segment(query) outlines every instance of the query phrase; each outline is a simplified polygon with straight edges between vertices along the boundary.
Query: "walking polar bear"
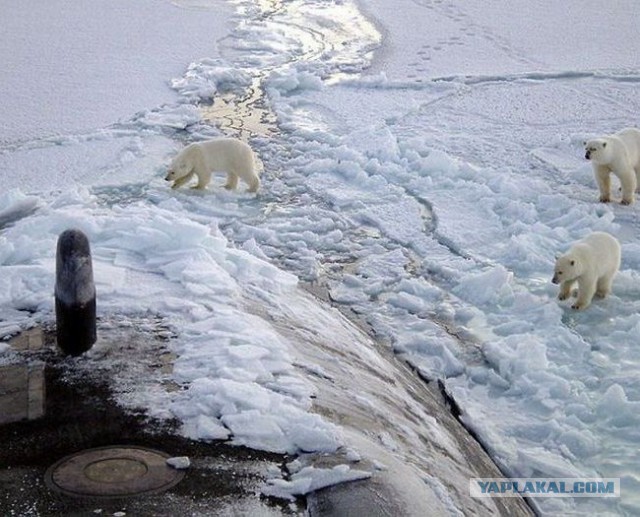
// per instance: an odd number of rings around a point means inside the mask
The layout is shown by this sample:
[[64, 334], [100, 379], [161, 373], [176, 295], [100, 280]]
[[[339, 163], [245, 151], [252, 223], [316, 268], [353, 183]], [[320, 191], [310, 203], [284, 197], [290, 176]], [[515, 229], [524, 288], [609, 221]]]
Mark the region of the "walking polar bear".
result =
[[571, 289], [576, 281], [578, 285], [577, 301], [571, 307], [578, 310], [586, 309], [590, 304], [594, 295], [604, 298], [611, 292], [612, 281], [620, 266], [621, 256], [621, 246], [615, 237], [603, 232], [594, 232], [573, 244], [567, 253], [557, 257], [552, 282], [560, 285], [559, 299], [564, 300], [571, 296]]
[[247, 184], [249, 192], [256, 192], [260, 186], [259, 171], [254, 154], [250, 146], [244, 142], [233, 138], [216, 138], [209, 140], [190, 144], [178, 153], [171, 162], [165, 180], [174, 182], [171, 188], [176, 189], [183, 185], [195, 176], [198, 181], [195, 189], [205, 189], [209, 183], [213, 172], [227, 172], [226, 188], [232, 190], [236, 189], [239, 177]]
[[640, 129], [628, 128], [614, 134], [590, 140], [585, 143], [585, 158], [591, 161], [600, 193], [600, 202], [610, 202], [610, 173], [614, 174], [619, 178], [622, 190], [622, 198], [621, 203], [625, 205], [632, 204], [634, 200], [636, 188], [640, 182]]

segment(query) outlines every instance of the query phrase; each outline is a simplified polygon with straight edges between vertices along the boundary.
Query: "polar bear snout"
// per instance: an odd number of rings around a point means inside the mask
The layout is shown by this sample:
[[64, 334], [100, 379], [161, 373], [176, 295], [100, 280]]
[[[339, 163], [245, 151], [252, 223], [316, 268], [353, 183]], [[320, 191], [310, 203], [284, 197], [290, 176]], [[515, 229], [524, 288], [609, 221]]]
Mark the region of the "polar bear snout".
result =
[[597, 157], [598, 151], [598, 147], [594, 146], [587, 146], [585, 149], [585, 159], [588, 160], [595, 160]]
[[560, 281], [557, 274], [554, 274], [553, 278], [552, 279], [552, 283], [557, 285], [558, 283], [559, 285]]
[[601, 139], [597, 140], [591, 140], [585, 143], [585, 159], [590, 160], [595, 162], [599, 162], [608, 158], [608, 153], [607, 142]]

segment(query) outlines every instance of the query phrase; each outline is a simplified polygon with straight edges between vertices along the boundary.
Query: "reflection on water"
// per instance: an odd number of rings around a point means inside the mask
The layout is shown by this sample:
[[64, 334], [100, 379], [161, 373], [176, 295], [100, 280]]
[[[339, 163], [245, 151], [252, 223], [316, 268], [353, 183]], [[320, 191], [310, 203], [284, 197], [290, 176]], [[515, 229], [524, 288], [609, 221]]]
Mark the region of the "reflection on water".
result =
[[262, 85], [264, 79], [261, 75], [253, 78], [251, 87], [243, 94], [231, 92], [216, 96], [210, 106], [203, 107], [203, 120], [215, 123], [219, 127], [226, 129], [226, 131], [246, 140], [253, 136], [268, 136], [276, 132], [276, 117], [265, 103]]
[[[32, 361], [26, 360], [21, 363], [0, 366], [0, 424], [15, 422], [23, 420], [34, 420], [43, 416], [45, 411], [45, 378], [44, 371], [45, 363], [41, 361]], [[21, 352], [40, 350], [43, 346], [43, 335], [41, 329], [34, 329], [24, 333], [9, 342], [10, 346], [15, 350]]]
[[[229, 134], [233, 134], [245, 140], [254, 136], [269, 136], [277, 131], [277, 118], [269, 106], [264, 90], [267, 79], [274, 73], [282, 73], [294, 68], [299, 64], [315, 64], [325, 83], [332, 84], [358, 75], [372, 60], [374, 50], [380, 45], [381, 36], [377, 29], [359, 10], [355, 2], [311, 2], [307, 0], [257, 0], [251, 3], [238, 3], [243, 19], [233, 35], [221, 41], [221, 54], [231, 62], [245, 63], [243, 70], [251, 75], [252, 83], [244, 92], [223, 92], [214, 98], [212, 105], [203, 107], [203, 119], [215, 124]], [[265, 35], [274, 35], [274, 49], [283, 44], [282, 52], [262, 53], [255, 51], [250, 44], [237, 40], [251, 34], [258, 40]], [[178, 0], [177, 5], [187, 7], [191, 0]], [[256, 67], [256, 55], [247, 55], [247, 52], [262, 55]]]
[[194, 10], [210, 10], [215, 8], [219, 0], [172, 0], [170, 3], [178, 7]]

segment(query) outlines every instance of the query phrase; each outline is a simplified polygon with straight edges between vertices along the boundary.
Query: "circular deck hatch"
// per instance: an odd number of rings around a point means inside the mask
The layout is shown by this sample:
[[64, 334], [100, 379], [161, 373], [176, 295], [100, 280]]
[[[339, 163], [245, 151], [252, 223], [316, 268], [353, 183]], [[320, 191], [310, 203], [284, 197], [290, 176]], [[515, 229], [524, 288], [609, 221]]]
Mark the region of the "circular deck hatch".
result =
[[52, 465], [45, 474], [45, 481], [50, 488], [66, 495], [77, 497], [128, 497], [162, 492], [176, 485], [184, 476], [184, 471], [174, 469], [168, 466], [166, 462], [170, 455], [155, 450], [132, 446], [115, 446], [85, 450], [64, 458]]

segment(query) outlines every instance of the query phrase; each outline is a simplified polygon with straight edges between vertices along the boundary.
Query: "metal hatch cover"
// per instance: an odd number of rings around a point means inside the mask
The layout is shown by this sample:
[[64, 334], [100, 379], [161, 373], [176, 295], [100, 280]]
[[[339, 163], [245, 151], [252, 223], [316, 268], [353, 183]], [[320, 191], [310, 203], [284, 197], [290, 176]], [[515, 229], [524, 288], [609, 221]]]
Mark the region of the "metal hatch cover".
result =
[[51, 490], [73, 497], [108, 498], [129, 497], [159, 493], [173, 487], [183, 479], [186, 472], [169, 467], [165, 461], [172, 456], [165, 453], [151, 449], [134, 446], [110, 446], [85, 450], [63, 458], [51, 466], [45, 474], [45, 482]]

